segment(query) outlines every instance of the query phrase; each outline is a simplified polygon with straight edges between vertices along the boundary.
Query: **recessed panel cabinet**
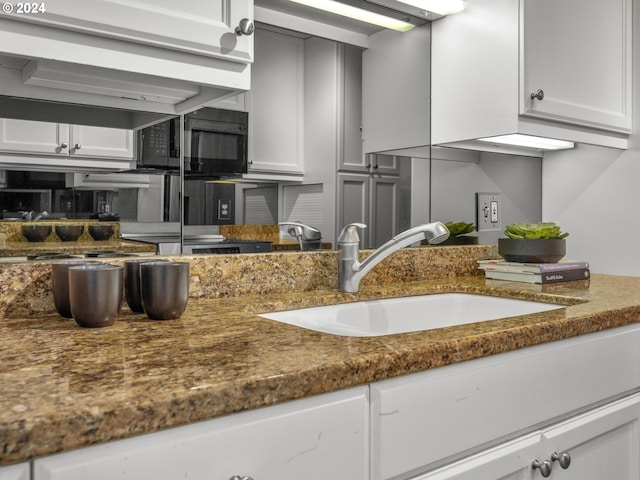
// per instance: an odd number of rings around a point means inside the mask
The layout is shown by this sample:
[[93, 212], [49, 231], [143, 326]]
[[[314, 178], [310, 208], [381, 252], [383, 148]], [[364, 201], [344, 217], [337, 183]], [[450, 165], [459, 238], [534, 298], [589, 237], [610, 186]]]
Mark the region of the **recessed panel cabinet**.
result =
[[256, 61], [252, 69], [252, 90], [246, 94], [246, 101], [249, 114], [249, 173], [275, 173], [303, 175], [303, 150], [304, 42], [301, 38], [260, 29], [255, 32]]
[[632, 124], [632, 63], [631, 0], [614, 0], [607, 2], [596, 0], [467, 0], [464, 11], [432, 23], [432, 144], [447, 144], [472, 141], [479, 138], [519, 133], [620, 148], [625, 148]]
[[30, 473], [30, 467], [29, 463], [24, 463], [20, 464], [5, 466], [0, 466], [0, 480], [31, 480]]
[[638, 478], [640, 463], [639, 432], [640, 426], [640, 395], [636, 394], [624, 399], [575, 417], [545, 429], [502, 444], [424, 475], [418, 476], [415, 480], [518, 480], [547, 478], [571, 480], [597, 480], [605, 478], [620, 480], [633, 480]]
[[79, 157], [133, 159], [134, 155], [134, 136], [131, 130], [31, 121], [8, 119], [0, 119], [0, 151], [7, 153], [36, 154]]

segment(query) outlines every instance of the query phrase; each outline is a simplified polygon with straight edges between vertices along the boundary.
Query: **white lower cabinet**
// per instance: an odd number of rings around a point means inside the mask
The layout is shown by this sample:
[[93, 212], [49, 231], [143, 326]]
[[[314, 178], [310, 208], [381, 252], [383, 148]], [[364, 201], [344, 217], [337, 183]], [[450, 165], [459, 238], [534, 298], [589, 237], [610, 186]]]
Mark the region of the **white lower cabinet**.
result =
[[29, 463], [23, 463], [19, 464], [5, 466], [0, 466], [0, 480], [30, 480], [30, 472]]
[[[541, 470], [532, 468], [532, 461], [549, 461], [553, 466], [553, 479], [637, 479], [640, 459], [639, 439], [640, 395], [633, 395], [619, 401], [610, 400], [636, 392], [640, 386], [639, 352], [640, 326], [629, 326], [487, 357], [380, 382], [371, 386], [372, 480], [417, 478], [430, 480], [446, 478], [484, 480], [541, 478]], [[572, 456], [571, 467], [565, 470], [550, 459], [553, 452], [560, 454], [567, 452]]]
[[640, 419], [640, 395], [636, 394], [629, 397], [590, 411], [536, 432], [497, 446], [415, 478], [421, 480], [515, 480], [549, 478], [560, 480], [597, 480], [601, 479], [634, 480], [639, 478], [640, 452], [638, 439]]
[[264, 480], [303, 479], [308, 480], [345, 479], [343, 480], [368, 479], [368, 387], [356, 388], [317, 396], [220, 418], [139, 437], [122, 440], [39, 459], [34, 462], [34, 480], [112, 480], [139, 479], [172, 480], [187, 478], [191, 480], [228, 480], [235, 476]]
[[[304, 479], [309, 480], [539, 480], [546, 477], [555, 480], [637, 480], [640, 476], [640, 336], [640, 325], [636, 324], [424, 371], [337, 392], [329, 393], [141, 436], [34, 460], [31, 480], [122, 480], [148, 478], [156, 480], [245, 478], [256, 480]], [[0, 480], [24, 480], [19, 475], [24, 465], [0, 468]]]

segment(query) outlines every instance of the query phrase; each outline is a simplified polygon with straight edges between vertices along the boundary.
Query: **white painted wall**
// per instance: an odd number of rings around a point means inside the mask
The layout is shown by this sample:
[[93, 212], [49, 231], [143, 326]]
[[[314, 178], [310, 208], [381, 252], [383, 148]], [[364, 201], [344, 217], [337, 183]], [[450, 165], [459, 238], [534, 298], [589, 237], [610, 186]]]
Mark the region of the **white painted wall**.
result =
[[640, 169], [640, 61], [640, 34], [640, 0], [634, 0], [634, 33], [633, 110], [634, 126], [628, 150], [624, 151], [584, 145], [579, 145], [575, 150], [555, 153], [545, 156], [543, 163], [542, 188], [542, 214], [543, 220], [556, 222], [571, 235], [567, 238], [567, 258], [588, 260], [594, 273], [640, 276]]

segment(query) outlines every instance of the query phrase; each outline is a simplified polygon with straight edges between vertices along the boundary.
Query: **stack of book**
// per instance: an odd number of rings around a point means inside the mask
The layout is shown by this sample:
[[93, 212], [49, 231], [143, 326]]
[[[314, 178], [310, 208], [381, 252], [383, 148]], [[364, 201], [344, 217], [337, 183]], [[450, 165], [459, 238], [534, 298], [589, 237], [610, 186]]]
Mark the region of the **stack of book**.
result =
[[584, 261], [563, 261], [555, 263], [529, 263], [509, 262], [502, 260], [482, 260], [477, 262], [480, 269], [484, 270], [486, 279], [492, 279], [544, 284], [549, 283], [564, 282], [578, 280], [590, 279], [590, 271], [588, 262]]

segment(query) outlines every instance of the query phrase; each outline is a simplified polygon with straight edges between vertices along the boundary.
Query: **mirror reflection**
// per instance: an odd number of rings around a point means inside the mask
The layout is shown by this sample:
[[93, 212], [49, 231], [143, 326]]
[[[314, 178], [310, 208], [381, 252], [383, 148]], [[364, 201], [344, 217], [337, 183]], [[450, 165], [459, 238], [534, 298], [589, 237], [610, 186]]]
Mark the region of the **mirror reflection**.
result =
[[[181, 253], [181, 244], [190, 244], [187, 252], [207, 250], [202, 241], [223, 237], [246, 239], [238, 225], [259, 226], [249, 238], [258, 241], [284, 240], [287, 246], [299, 244], [279, 222], [301, 222], [322, 231], [323, 248], [333, 248], [338, 230], [345, 224], [356, 221], [370, 226], [362, 235], [362, 248], [374, 248], [408, 227], [434, 220], [477, 223], [477, 192], [501, 192], [501, 223], [540, 220], [541, 159], [434, 147], [413, 156], [401, 153], [362, 155], [362, 48], [267, 26], [261, 24], [256, 31], [256, 60], [252, 71], [252, 92], [231, 97], [184, 115], [184, 132], [180, 127], [180, 117], [161, 116], [141, 118], [128, 128], [113, 128], [102, 125], [75, 125], [69, 113], [55, 122], [55, 108], [40, 122], [17, 118], [0, 119], [4, 132], [0, 141], [0, 209], [2, 221], [30, 220], [47, 211], [39, 221], [117, 222], [123, 239], [152, 240], [153, 249], [164, 242], [168, 253]], [[480, 243], [494, 243], [502, 231], [477, 232]], [[334, 139], [336, 124], [343, 138]], [[343, 77], [335, 81], [336, 64]], [[185, 159], [181, 170], [181, 141]], [[288, 88], [282, 88], [283, 74]]]

